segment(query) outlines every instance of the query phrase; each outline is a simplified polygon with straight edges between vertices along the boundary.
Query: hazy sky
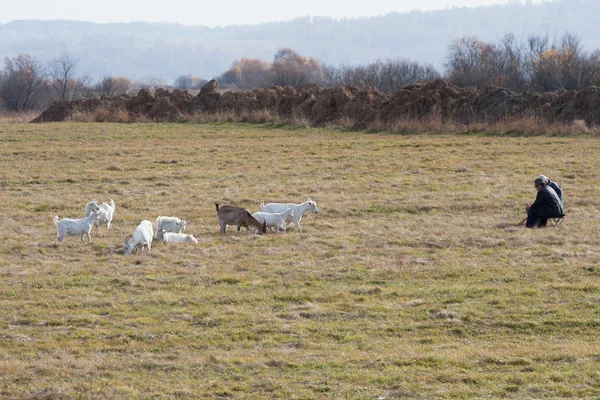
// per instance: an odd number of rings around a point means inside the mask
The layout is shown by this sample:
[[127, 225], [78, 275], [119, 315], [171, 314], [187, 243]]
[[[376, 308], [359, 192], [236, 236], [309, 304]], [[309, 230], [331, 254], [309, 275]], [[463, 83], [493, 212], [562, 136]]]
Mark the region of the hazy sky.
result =
[[[289, 20], [301, 16], [326, 16], [335, 18], [354, 17], [366, 17], [396, 12], [405, 12], [417, 9], [424, 10], [431, 10], [455, 7], [469, 7], [525, 2], [526, 0], [391, 0], [354, 1], [350, 0], [301, 0], [296, 2], [281, 0], [216, 0], [209, 1], [187, 0], [165, 0], [159, 1], [137, 0], [106, 0], [95, 2], [76, 0], [32, 0], [28, 1], [10, 0], [0, 0], [0, 23], [23, 19], [57, 19], [78, 20], [103, 23], [108, 22], [150, 21], [157, 22], [175, 22], [187, 25], [222, 26], [237, 24], [258, 24], [263, 22]], [[534, 4], [542, 0], [533, 0]]]

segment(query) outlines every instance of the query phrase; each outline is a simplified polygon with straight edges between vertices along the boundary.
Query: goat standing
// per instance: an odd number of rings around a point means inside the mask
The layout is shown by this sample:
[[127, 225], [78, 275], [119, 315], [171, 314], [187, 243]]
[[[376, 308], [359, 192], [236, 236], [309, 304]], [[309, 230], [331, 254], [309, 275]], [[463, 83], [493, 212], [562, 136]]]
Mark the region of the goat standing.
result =
[[302, 230], [300, 225], [300, 221], [304, 213], [310, 211], [314, 213], [318, 213], [318, 209], [315, 202], [310, 199], [310, 196], [307, 201], [303, 203], [299, 204], [289, 203], [270, 203], [262, 206], [259, 212], [278, 213], [284, 212], [287, 208], [291, 208], [293, 211], [293, 216], [290, 216], [286, 219], [287, 223], [294, 223], [298, 229], [301, 234]]
[[91, 242], [91, 238], [90, 234], [92, 226], [97, 222], [101, 214], [101, 210], [95, 210], [87, 217], [79, 219], [62, 218], [59, 222], [58, 216], [54, 216], [53, 222], [57, 227], [58, 242], [62, 242], [66, 234], [67, 235], [81, 235], [81, 243], [84, 243], [84, 235], [86, 235], [90, 244]]
[[293, 209], [289, 208], [286, 211], [279, 213], [256, 212], [251, 215], [259, 222], [266, 222], [267, 227], [275, 228], [277, 232], [281, 231], [285, 232], [286, 230], [283, 224], [289, 218], [294, 218], [294, 213]]
[[127, 236], [124, 241], [123, 246], [125, 254], [131, 254], [133, 250], [137, 251], [139, 249], [143, 250], [144, 246], [146, 246], [150, 252], [151, 248], [151, 245], [153, 237], [152, 223], [147, 220], [143, 220], [135, 229], [132, 235]]
[[250, 232], [250, 226], [254, 226], [262, 233], [266, 233], [266, 221], [262, 224], [258, 221], [245, 209], [233, 206], [227, 206], [219, 207], [219, 203], [215, 203], [217, 214], [217, 219], [220, 226], [221, 234], [225, 234], [227, 225], [237, 225], [237, 232], [239, 233], [242, 226], [248, 229], [248, 235]]
[[109, 204], [105, 203], [99, 204], [95, 201], [91, 201], [87, 203], [85, 209], [84, 213], [84, 217], [89, 216], [95, 209], [99, 209], [101, 213], [99, 220], [94, 223], [97, 228], [101, 224], [106, 224], [108, 230], [112, 227], [111, 223], [114, 215], [115, 209], [115, 202], [111, 199]]

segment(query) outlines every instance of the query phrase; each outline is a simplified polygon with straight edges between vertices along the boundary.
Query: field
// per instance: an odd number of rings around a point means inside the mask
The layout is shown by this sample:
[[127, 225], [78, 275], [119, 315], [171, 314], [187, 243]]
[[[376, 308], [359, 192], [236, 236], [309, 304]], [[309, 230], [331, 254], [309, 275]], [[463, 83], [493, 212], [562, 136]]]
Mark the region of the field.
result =
[[[56, 399], [83, 398], [387, 399], [398, 398], [593, 398], [600, 394], [600, 137], [503, 137], [484, 135], [397, 135], [294, 128], [283, 125], [213, 124], [116, 124], [70, 123], [33, 125], [0, 123], [0, 398]], [[320, 211], [302, 219], [303, 233], [255, 235], [235, 234], [235, 228], [220, 236], [213, 202], [257, 210], [261, 201], [304, 202], [309, 195]], [[178, 216], [192, 221], [186, 232], [194, 234], [199, 244], [164, 245], [155, 242], [151, 252], [124, 256], [121, 242], [143, 218], [153, 221], [160, 215]], [[524, 204], [535, 199], [534, 178], [543, 172], [563, 187], [567, 216], [562, 227], [530, 230], [515, 226], [524, 216]], [[71, 235], [58, 245], [52, 217], [80, 217], [88, 200], [110, 201], [117, 203], [113, 229], [93, 228], [91, 246]]]

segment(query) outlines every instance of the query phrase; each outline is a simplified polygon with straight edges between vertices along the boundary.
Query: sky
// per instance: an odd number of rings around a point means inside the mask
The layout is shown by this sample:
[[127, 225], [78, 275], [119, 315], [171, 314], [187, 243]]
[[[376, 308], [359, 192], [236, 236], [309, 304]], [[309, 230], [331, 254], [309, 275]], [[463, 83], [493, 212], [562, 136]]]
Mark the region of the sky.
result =
[[[524, 2], [528, 0], [371, 0], [367, 1], [345, 0], [301, 0], [297, 2], [288, 2], [284, 0], [216, 0], [209, 1], [187, 0], [152, 1], [144, 0], [104, 0], [100, 2], [93, 2], [82, 0], [32, 0], [26, 1], [0, 0], [0, 23], [26, 19], [47, 20], [59, 19], [84, 21], [101, 23], [142, 21], [157, 22], [172, 22], [188, 25], [201, 25], [210, 27], [249, 24], [257, 24], [276, 21], [285, 21], [304, 16], [324, 16], [338, 19], [349, 18], [370, 17], [395, 12], [408, 12], [414, 10], [428, 11], [456, 7], [472, 7]], [[530, 0], [535, 4], [543, 0]]]

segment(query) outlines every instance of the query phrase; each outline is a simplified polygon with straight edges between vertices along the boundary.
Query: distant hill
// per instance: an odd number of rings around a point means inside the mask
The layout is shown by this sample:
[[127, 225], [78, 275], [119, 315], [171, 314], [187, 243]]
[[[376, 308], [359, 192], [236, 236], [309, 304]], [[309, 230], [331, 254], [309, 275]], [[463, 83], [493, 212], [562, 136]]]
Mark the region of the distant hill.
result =
[[448, 44], [455, 38], [465, 35], [475, 35], [484, 40], [495, 42], [499, 37], [511, 32], [522, 39], [531, 34], [547, 34], [552, 38], [561, 36], [567, 31], [578, 36], [587, 50], [600, 49], [600, 26], [594, 18], [600, 14], [600, 0], [563, 0], [536, 5], [530, 4], [515, 4], [473, 8], [455, 8], [431, 12], [393, 13], [378, 17], [339, 20], [319, 17], [306, 17], [284, 22], [214, 28], [145, 22], [100, 24], [76, 21], [14, 21], [0, 26], [0, 57], [13, 56], [20, 52], [27, 53], [45, 62], [65, 51], [79, 60], [78, 72], [97, 78], [107, 74], [125, 76], [135, 80], [144, 77], [164, 78], [169, 84], [182, 74], [200, 76], [209, 79], [224, 72], [234, 60], [243, 57], [255, 58], [271, 61], [278, 48], [286, 47], [330, 65], [352, 65], [388, 58], [405, 58], [423, 63], [427, 62], [442, 70]]

